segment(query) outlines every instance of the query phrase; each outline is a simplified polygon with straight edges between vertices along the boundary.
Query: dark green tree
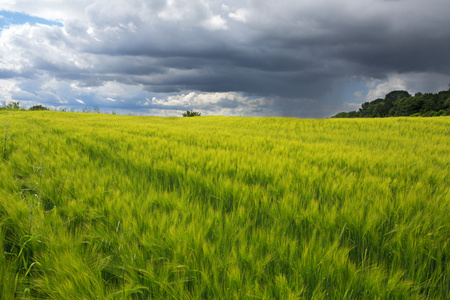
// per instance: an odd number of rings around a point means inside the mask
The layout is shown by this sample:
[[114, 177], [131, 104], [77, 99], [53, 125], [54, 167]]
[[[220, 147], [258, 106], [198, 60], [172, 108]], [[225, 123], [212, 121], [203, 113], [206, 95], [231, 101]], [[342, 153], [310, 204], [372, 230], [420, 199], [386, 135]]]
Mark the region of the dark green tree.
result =
[[365, 118], [363, 117], [367, 117], [368, 110], [370, 103], [368, 102], [366, 102], [362, 104], [360, 109], [359, 110], [359, 116]]
[[430, 93], [423, 94], [419, 92], [412, 96], [406, 91], [391, 91], [384, 99], [377, 99], [370, 102], [364, 102], [358, 112], [340, 113], [333, 117], [339, 118], [360, 117], [367, 118], [380, 117], [417, 116], [433, 116], [450, 115], [450, 91], [442, 91], [436, 94]]
[[182, 116], [185, 117], [192, 117], [201, 116], [201, 113], [193, 111], [192, 109], [191, 111], [187, 111], [184, 113], [182, 113]]
[[393, 102], [399, 99], [404, 98], [410, 98], [411, 96], [407, 91], [401, 90], [397, 90], [389, 93], [385, 96], [385, 101], [388, 102]]
[[43, 111], [48, 110], [50, 109], [41, 105], [36, 105], [31, 107], [30, 106], [29, 111]]

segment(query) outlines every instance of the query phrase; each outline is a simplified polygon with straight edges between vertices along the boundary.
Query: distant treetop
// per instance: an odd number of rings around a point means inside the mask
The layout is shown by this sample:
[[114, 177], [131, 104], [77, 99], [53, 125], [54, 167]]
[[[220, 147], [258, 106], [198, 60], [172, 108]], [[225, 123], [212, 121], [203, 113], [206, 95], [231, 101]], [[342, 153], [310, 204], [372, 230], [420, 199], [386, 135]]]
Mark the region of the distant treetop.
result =
[[184, 113], [182, 113], [182, 116], [185, 117], [192, 117], [201, 116], [201, 113], [193, 111], [192, 109], [191, 111], [187, 111]]
[[413, 97], [406, 91], [398, 90], [400, 91], [393, 91], [387, 94], [384, 99], [377, 99], [370, 102], [363, 103], [359, 111], [343, 112], [337, 114], [332, 118], [363, 118], [386, 117], [411, 116], [435, 116], [450, 115], [450, 91], [442, 91], [436, 94], [430, 93], [423, 94], [421, 93], [416, 93]]
[[41, 105], [36, 105], [31, 107], [30, 106], [29, 111], [39, 111], [46, 110], [50, 110], [50, 109]]

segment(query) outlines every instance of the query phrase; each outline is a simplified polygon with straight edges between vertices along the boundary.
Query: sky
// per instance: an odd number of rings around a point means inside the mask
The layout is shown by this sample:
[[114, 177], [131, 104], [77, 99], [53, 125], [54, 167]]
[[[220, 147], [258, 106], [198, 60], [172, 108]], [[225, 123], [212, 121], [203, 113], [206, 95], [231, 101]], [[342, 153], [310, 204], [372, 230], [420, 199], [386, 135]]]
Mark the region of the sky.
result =
[[221, 0], [1, 0], [0, 5], [0, 101], [19, 101], [22, 106], [44, 105], [53, 109], [81, 110], [98, 106], [101, 112], [161, 116], [181, 116], [182, 111], [195, 110], [207, 115], [246, 116], [272, 116], [310, 118], [326, 118], [342, 111], [357, 110], [363, 102], [381, 98], [392, 90], [406, 90], [412, 94], [416, 92], [435, 92], [450, 89], [450, 0]]

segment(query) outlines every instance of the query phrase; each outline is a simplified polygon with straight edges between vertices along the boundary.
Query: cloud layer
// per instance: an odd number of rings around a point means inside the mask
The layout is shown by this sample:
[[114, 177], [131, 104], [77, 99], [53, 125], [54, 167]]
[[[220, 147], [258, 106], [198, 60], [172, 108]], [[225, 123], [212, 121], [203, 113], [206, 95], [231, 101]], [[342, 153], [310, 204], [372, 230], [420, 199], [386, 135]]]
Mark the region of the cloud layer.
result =
[[195, 109], [207, 114], [313, 117], [326, 117], [354, 102], [358, 103], [397, 88], [426, 92], [447, 89], [450, 82], [450, 19], [447, 15], [450, 8], [449, 0], [379, 0], [291, 1], [277, 2], [265, 0], [232, 1], [196, 0], [125, 0], [40, 1], [19, 0], [0, 3], [0, 11], [14, 11], [58, 22], [63, 25], [24, 24], [8, 25], [0, 33], [0, 96], [7, 100], [18, 100], [28, 103], [40, 103], [51, 106], [98, 106], [107, 110], [126, 110], [143, 113], [179, 114], [180, 110]]

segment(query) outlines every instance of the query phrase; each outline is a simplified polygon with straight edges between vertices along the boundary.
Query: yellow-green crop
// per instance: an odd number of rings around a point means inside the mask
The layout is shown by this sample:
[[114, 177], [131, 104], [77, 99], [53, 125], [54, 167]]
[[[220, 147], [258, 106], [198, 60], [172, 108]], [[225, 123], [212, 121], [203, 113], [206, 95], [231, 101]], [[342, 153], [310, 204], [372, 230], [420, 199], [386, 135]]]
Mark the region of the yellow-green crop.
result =
[[47, 112], [0, 112], [0, 299], [375, 299], [450, 299], [450, 192], [449, 188], [450, 152], [450, 118], [329, 119], [315, 120], [272, 118], [231, 118], [223, 117], [165, 118]]

